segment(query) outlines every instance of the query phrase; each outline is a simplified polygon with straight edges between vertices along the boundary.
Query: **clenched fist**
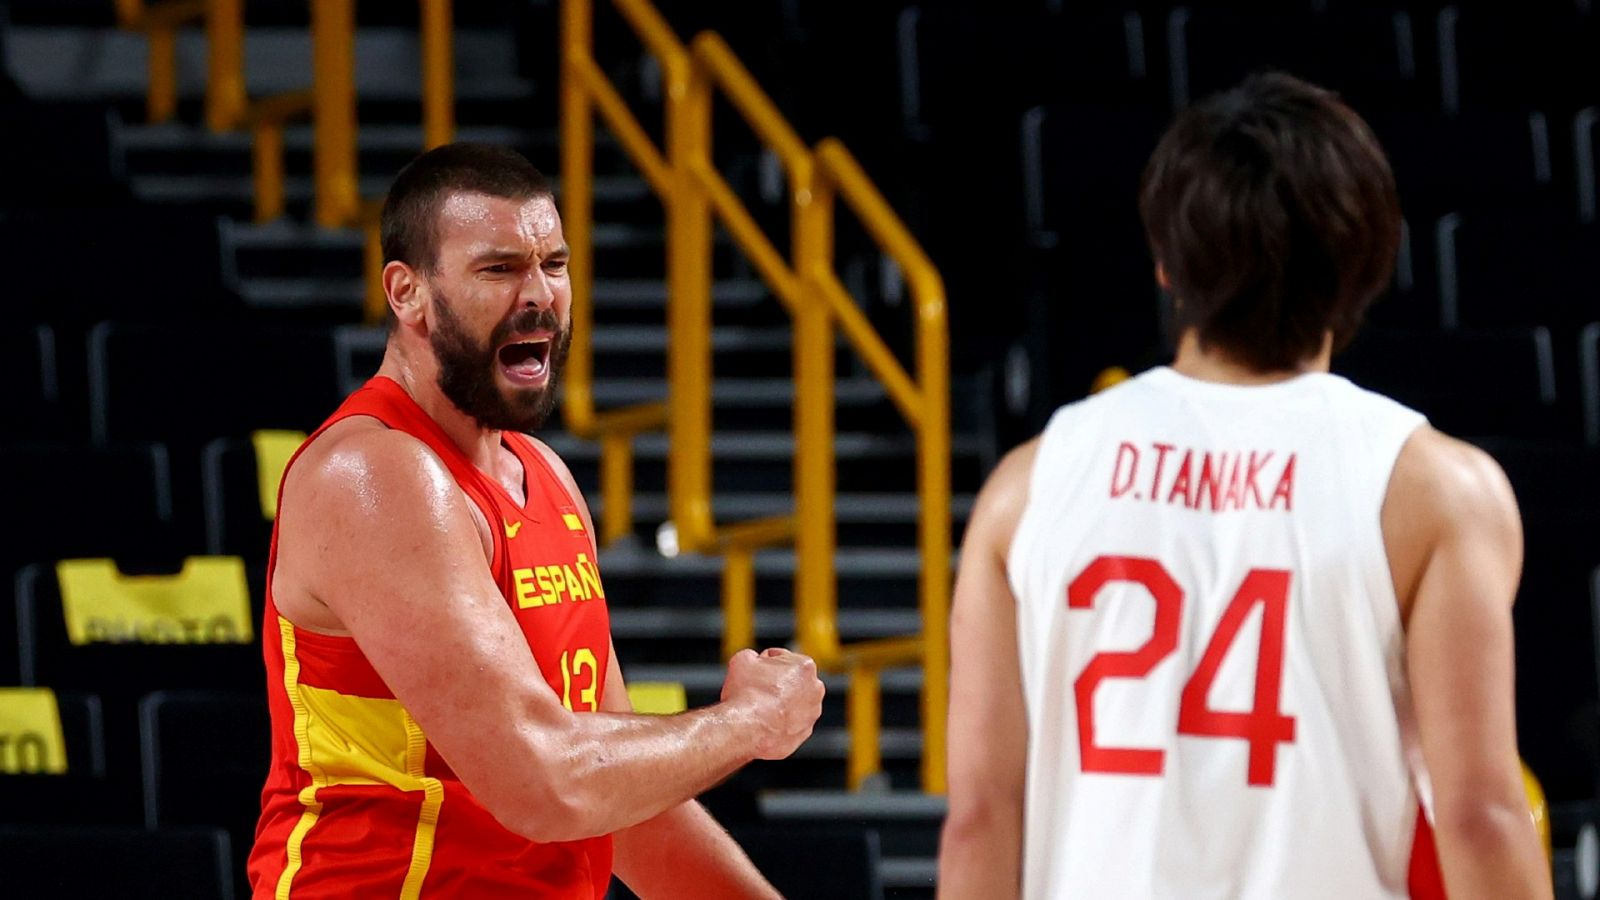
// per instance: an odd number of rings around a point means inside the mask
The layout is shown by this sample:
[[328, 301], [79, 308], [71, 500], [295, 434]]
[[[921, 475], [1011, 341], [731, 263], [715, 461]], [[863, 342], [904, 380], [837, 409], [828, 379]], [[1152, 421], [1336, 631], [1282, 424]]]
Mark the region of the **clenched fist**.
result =
[[731, 659], [721, 696], [724, 702], [749, 714], [756, 726], [756, 744], [752, 754], [755, 758], [774, 760], [786, 758], [809, 737], [820, 714], [825, 688], [818, 676], [816, 664], [810, 657], [778, 648], [769, 648], [758, 655], [753, 649], [742, 650]]

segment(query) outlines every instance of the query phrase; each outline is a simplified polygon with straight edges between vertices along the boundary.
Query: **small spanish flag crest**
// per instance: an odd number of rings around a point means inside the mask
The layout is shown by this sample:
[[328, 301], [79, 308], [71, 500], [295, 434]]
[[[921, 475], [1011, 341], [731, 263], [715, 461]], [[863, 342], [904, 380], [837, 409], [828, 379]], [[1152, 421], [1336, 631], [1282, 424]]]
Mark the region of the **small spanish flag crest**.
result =
[[584, 529], [583, 522], [579, 516], [574, 513], [567, 512], [562, 514], [563, 521], [569, 530], [582, 532]]

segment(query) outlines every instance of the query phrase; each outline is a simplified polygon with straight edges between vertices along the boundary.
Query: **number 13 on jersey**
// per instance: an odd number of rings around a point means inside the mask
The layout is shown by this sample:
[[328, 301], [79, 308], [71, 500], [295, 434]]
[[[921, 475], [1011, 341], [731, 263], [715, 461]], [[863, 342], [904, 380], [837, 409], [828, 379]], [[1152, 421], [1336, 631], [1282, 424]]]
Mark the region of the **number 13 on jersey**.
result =
[[[1276, 745], [1295, 741], [1295, 719], [1279, 711], [1290, 572], [1277, 569], [1251, 569], [1229, 602], [1195, 669], [1181, 692], [1177, 732], [1185, 735], [1246, 740], [1248, 747], [1248, 783], [1253, 786], [1273, 786], [1276, 769]], [[1154, 629], [1149, 639], [1134, 651], [1104, 651], [1093, 656], [1074, 682], [1081, 767], [1086, 772], [1156, 776], [1164, 770], [1164, 750], [1149, 748], [1104, 747], [1095, 741], [1094, 693], [1102, 681], [1109, 678], [1142, 679], [1177, 648], [1186, 594], [1157, 559], [1102, 555], [1091, 562], [1067, 587], [1069, 609], [1091, 609], [1104, 586], [1121, 582], [1140, 584], [1155, 600]], [[1263, 608], [1252, 709], [1247, 712], [1220, 711], [1209, 707], [1208, 693], [1249, 612], [1258, 604]]]

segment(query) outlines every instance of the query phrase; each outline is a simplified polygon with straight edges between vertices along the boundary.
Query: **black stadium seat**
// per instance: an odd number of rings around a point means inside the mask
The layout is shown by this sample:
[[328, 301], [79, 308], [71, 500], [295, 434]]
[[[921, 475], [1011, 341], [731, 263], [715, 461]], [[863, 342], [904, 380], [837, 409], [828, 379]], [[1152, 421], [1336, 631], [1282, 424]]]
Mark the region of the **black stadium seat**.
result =
[[0, 418], [12, 439], [52, 439], [62, 437], [68, 429], [68, 418], [63, 400], [55, 330], [47, 325], [26, 325], [0, 330], [0, 382], [6, 386], [4, 392], [0, 392]]
[[236, 895], [233, 873], [234, 865], [226, 835], [221, 829], [196, 827], [148, 830], [141, 827], [33, 826], [0, 826], [0, 867], [5, 873], [5, 895], [20, 899], [108, 897], [174, 900], [232, 900]]
[[1550, 331], [1536, 328], [1441, 332], [1367, 328], [1358, 335], [1350, 348], [1333, 360], [1333, 369], [1360, 385], [1392, 397], [1425, 413], [1438, 428], [1456, 435], [1508, 435], [1534, 437], [1561, 434], [1562, 424], [1555, 413], [1557, 393]]
[[1173, 105], [1177, 109], [1238, 83], [1246, 75], [1265, 69], [1280, 69], [1337, 91], [1360, 111], [1422, 108], [1432, 97], [1427, 85], [1416, 75], [1411, 16], [1404, 11], [1355, 9], [1314, 12], [1306, 8], [1280, 8], [1272, 12], [1213, 9], [1200, 5], [1173, 9], [1166, 22]]
[[333, 351], [333, 340], [325, 328], [223, 325], [164, 326], [103, 322], [90, 333], [91, 436], [95, 444], [160, 437], [170, 443], [200, 443], [222, 435], [243, 435], [260, 428], [312, 429], [342, 401]]
[[146, 696], [139, 705], [145, 824], [151, 828], [191, 825], [225, 826], [230, 834], [235, 860], [247, 857], [260, 811], [261, 792], [269, 765], [271, 745], [266, 701], [261, 692], [231, 693], [216, 691], [160, 691]]
[[1562, 115], [1600, 100], [1600, 22], [1592, 12], [1582, 12], [1576, 3], [1542, 4], [1472, 4], [1440, 10], [1436, 21], [1440, 63], [1441, 107], [1447, 112], [1483, 109], [1539, 109]]
[[19, 320], [83, 325], [105, 318], [139, 321], [187, 320], [233, 316], [239, 309], [230, 248], [225, 248], [217, 217], [180, 208], [130, 206], [97, 208], [44, 207], [0, 209], [0, 244], [12, 259], [27, 260], [27, 264], [8, 267], [8, 310]]
[[1443, 317], [1446, 325], [1478, 326], [1541, 324], [1569, 333], [1582, 323], [1600, 318], [1600, 292], [1590, 278], [1594, 260], [1600, 255], [1600, 224], [1575, 225], [1553, 216], [1523, 213], [1479, 214], [1465, 213], [1441, 218], [1436, 231]]
[[1035, 367], [1036, 405], [1050, 407], [1086, 393], [1096, 372], [1116, 364], [1135, 371], [1162, 349], [1161, 302], [1138, 208], [1141, 173], [1166, 124], [1160, 112], [1057, 104], [1030, 110], [1023, 118], [1026, 201], [1024, 215], [1032, 248], [1026, 340]]
[[27, 137], [0, 142], [0, 207], [102, 207], [132, 204], [132, 198], [125, 181], [125, 162], [118, 133], [120, 119], [114, 111], [98, 104], [57, 103], [48, 104], [16, 100], [0, 103], [0, 120], [9, 134]]
[[[0, 824], [130, 824], [136, 821], [137, 808], [128, 794], [117, 795], [113, 784], [109, 780], [102, 705], [98, 695], [84, 693], [54, 692], [65, 753], [66, 772], [0, 774]], [[18, 735], [6, 735], [14, 742]]]
[[166, 447], [155, 443], [124, 443], [98, 448], [43, 442], [0, 445], [0, 476], [5, 482], [5, 508], [16, 524], [0, 547], [0, 571], [8, 575], [24, 564], [71, 556], [158, 555], [172, 551], [172, 473]]

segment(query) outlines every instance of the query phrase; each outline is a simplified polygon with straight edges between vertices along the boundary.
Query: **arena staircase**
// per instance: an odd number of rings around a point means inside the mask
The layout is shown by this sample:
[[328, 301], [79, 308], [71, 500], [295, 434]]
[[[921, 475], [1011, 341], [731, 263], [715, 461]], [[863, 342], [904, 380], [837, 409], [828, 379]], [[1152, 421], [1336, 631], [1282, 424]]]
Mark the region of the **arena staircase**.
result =
[[[110, 102], [120, 110], [127, 179], [139, 202], [210, 211], [222, 218], [224, 263], [247, 310], [246, 327], [289, 323], [333, 330], [342, 390], [353, 389], [376, 367], [384, 338], [364, 302], [364, 232], [360, 227], [321, 228], [314, 220], [313, 128], [292, 123], [283, 130], [285, 215], [255, 222], [250, 132], [212, 132], [197, 123], [205, 49], [200, 33], [179, 32], [178, 121], [144, 125], [144, 37], [94, 22], [86, 26], [21, 25], [12, 29], [9, 54], [29, 93], [48, 100]], [[922, 792], [921, 668], [901, 661], [881, 672], [881, 770], [848, 789], [847, 673], [836, 668], [824, 676], [830, 692], [816, 735], [790, 761], [754, 765], [712, 796], [719, 813], [793, 825], [859, 827], [879, 835], [878, 877], [890, 897], [931, 896], [942, 797]], [[837, 633], [844, 645], [920, 632], [917, 449], [886, 391], [841, 337], [834, 337]], [[795, 507], [794, 334], [789, 315], [734, 240], [719, 229], [711, 252], [712, 502], [719, 523], [790, 516]], [[692, 706], [716, 701], [725, 669], [724, 559], [714, 553], [676, 552], [668, 490], [671, 443], [666, 433], [649, 430], [633, 439], [632, 528], [601, 553], [618, 653], [629, 681], [681, 683]], [[593, 153], [593, 399], [602, 411], [669, 397], [668, 254], [664, 205], [619, 142], [600, 129]], [[511, 145], [552, 175], [560, 171], [560, 133], [554, 107], [558, 86], [521, 63], [513, 31], [492, 20], [457, 25], [455, 90], [455, 138]], [[357, 165], [362, 198], [379, 198], [396, 171], [424, 145], [415, 35], [400, 24], [363, 25], [354, 41], [360, 116]], [[753, 553], [756, 644], [797, 645], [794, 549], [762, 546]], [[292, 71], [306, 72], [309, 51], [302, 28], [274, 22], [249, 27], [246, 78], [253, 93], [293, 89]], [[756, 143], [719, 144], [718, 166], [755, 219], [782, 232], [788, 207], [766, 176], [774, 160]], [[951, 444], [951, 517], [958, 537], [991, 454], [958, 404]], [[611, 515], [601, 491], [602, 454], [597, 442], [554, 428], [542, 435], [572, 467], [599, 521]], [[596, 55], [634, 102], [660, 101], [645, 51], [637, 47]], [[862, 309], [883, 307], [886, 281], [869, 276], [884, 258], [860, 247], [841, 252], [839, 267]], [[104, 48], [92, 77], [48, 65], [41, 58], [63, 38]], [[541, 34], [538, 53], [555, 52], [556, 9], [535, 4], [523, 31]], [[258, 360], [262, 366], [295, 366], [296, 359]]]

